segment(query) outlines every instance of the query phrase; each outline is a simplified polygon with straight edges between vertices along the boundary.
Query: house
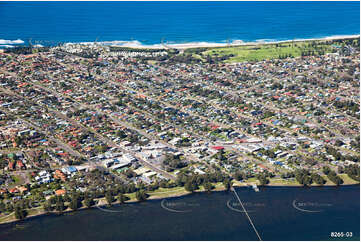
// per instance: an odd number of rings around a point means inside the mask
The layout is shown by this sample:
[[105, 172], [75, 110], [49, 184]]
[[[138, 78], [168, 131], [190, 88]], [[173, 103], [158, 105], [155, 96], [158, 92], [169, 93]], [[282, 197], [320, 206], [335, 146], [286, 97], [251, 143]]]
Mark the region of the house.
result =
[[199, 174], [202, 175], [206, 173], [198, 168], [195, 168], [194, 171], [196, 174]]
[[108, 160], [104, 160], [103, 163], [104, 167], [108, 168], [114, 164], [114, 160], [112, 159], [106, 159]]
[[120, 162], [110, 167], [110, 169], [115, 170], [129, 166], [131, 163], [132, 162], [126, 161], [120, 161]]
[[138, 176], [148, 172], [151, 171], [149, 168], [143, 167], [141, 167], [133, 171], [138, 175]]
[[178, 142], [182, 140], [180, 137], [175, 137], [177, 138], [173, 138], [171, 141], [167, 142], [173, 145], [176, 145]]
[[258, 138], [249, 138], [249, 140], [248, 138], [246, 142], [249, 143], [258, 143], [262, 142], [262, 140]]
[[10, 170], [14, 170], [15, 168], [15, 162], [14, 161], [10, 161], [8, 165], [8, 169]]
[[3, 189], [0, 189], [0, 195], [7, 193], [7, 190], [5, 188], [1, 188]]
[[16, 188], [11, 188], [13, 189], [9, 189], [9, 193], [14, 194], [14, 193], [18, 193], [20, 191]]
[[149, 172], [143, 174], [144, 177], [149, 178], [153, 177], [153, 176], [157, 175], [157, 173], [153, 171], [149, 171]]
[[24, 186], [20, 186], [19, 188], [18, 186], [18, 190], [22, 193], [26, 192], [27, 191], [29, 190]]
[[56, 190], [55, 193], [57, 196], [65, 195], [66, 193], [66, 191], [62, 189], [58, 189], [60, 190]]
[[272, 172], [272, 170], [271, 170], [265, 166], [261, 164], [258, 164], [258, 165], [261, 169], [266, 170], [270, 172]]
[[137, 160], [135, 157], [129, 154], [125, 154], [122, 156], [123, 160], [130, 162], [133, 162]]
[[244, 151], [250, 153], [257, 151], [261, 149], [261, 146], [260, 146], [256, 144], [247, 144], [249, 145], [243, 144], [241, 144], [237, 146], [239, 147], [239, 148]]
[[84, 165], [80, 166], [76, 166], [75, 168], [80, 172], [81, 171], [86, 171], [90, 168], [88, 167], [90, 166]]
[[20, 169], [25, 169], [25, 167], [22, 161], [18, 160], [17, 159], [16, 166]]
[[60, 180], [65, 181], [66, 180], [66, 176], [65, 175], [62, 171], [58, 170], [56, 170], [54, 174], [54, 178], [57, 179], [62, 179]]
[[77, 172], [77, 169], [75, 167], [71, 166], [69, 166], [68, 168], [67, 166], [67, 170], [70, 174], [71, 173]]

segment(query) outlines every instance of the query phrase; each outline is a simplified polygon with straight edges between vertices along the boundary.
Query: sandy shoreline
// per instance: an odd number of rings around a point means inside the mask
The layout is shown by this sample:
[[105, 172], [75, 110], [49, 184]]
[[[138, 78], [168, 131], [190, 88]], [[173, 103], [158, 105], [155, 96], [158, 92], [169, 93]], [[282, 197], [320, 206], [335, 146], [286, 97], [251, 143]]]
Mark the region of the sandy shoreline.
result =
[[[342, 39], [360, 38], [360, 34], [355, 35], [340, 35], [325, 37], [317, 38], [293, 39], [283, 40], [261, 39], [259, 40], [246, 42], [242, 40], [234, 40], [228, 43], [224, 42], [208, 42], [204, 41], [198, 42], [180, 43], [162, 44], [161, 43], [148, 45], [142, 43], [136, 40], [130, 41], [112, 41], [90, 42], [72, 42], [64, 43], [64, 45], [72, 45], [95, 46], [95, 45], [106, 46], [121, 47], [139, 49], [151, 49], [158, 50], [175, 49], [182, 50], [196, 48], [205, 48], [228, 47], [232, 47], [252, 45], [259, 45], [272, 44], [292, 42], [313, 41], [331, 40]], [[19, 43], [12, 44], [0, 44], [0, 48], [13, 48], [17, 46], [16, 44], [21, 44]], [[42, 45], [35, 45], [32, 47], [45, 47]], [[15, 40], [18, 41], [23, 41], [21, 40]]]
[[[98, 43], [103, 44], [110, 46], [123, 47], [131, 48], [148, 49], [170, 49], [168, 48], [180, 49], [201, 48], [224, 47], [233, 47], [249, 45], [257, 45], [272, 44], [290, 42], [314, 41], [344, 39], [359, 38], [361, 35], [344, 35], [340, 36], [333, 36], [321, 38], [300, 39], [288, 40], [272, 41], [262, 40], [250, 42], [245, 42], [241, 40], [236, 40], [230, 43], [201, 42], [196, 42], [175, 44], [161, 45], [163, 44], [144, 45], [137, 41], [132, 41], [119, 44], [116, 43], [120, 41], [108, 41]], [[89, 45], [95, 44], [92, 42], [85, 42], [80, 44]]]

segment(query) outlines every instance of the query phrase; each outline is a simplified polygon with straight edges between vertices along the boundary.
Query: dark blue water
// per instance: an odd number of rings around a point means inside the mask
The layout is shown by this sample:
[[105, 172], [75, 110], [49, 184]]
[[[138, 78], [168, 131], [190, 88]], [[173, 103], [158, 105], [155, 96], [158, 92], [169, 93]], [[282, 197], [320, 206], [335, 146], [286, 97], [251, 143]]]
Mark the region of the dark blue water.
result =
[[[184, 197], [161, 200], [146, 201], [145, 203], [126, 204], [105, 210], [96, 208], [58, 216], [54, 215], [34, 218], [18, 223], [0, 225], [0, 240], [258, 240], [256, 235], [241, 207], [233, 192], [214, 192], [210, 194], [196, 194]], [[360, 240], [360, 186], [346, 186], [337, 188], [333, 187], [309, 188], [294, 188], [276, 187], [263, 189], [257, 193], [247, 188], [238, 188], [237, 192], [262, 239], [275, 241], [314, 240]], [[331, 236], [332, 232], [342, 232], [344, 237], [336, 238]]]
[[135, 40], [147, 45], [160, 43], [161, 39], [170, 43], [207, 42], [223, 42], [235, 40], [252, 41], [265, 39], [270, 40], [282, 40], [312, 38], [316, 38], [339, 35], [350, 35], [359, 34], [360, 26], [360, 2], [355, 2], [0, 2], [0, 44], [13, 44], [7, 40], [22, 40], [26, 42], [30, 37], [33, 43], [49, 44], [59, 42], [75, 42], [102, 41], [112, 41], [116, 40], [127, 41]]

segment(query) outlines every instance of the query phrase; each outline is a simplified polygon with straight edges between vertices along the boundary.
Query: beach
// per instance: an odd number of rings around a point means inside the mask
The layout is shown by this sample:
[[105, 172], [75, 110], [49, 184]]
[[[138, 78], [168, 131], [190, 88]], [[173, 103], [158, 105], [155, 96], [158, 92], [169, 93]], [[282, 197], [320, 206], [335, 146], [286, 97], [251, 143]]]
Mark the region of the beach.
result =
[[258, 41], [250, 42], [245, 42], [241, 40], [236, 40], [230, 43], [214, 43], [202, 42], [188, 43], [180, 44], [158, 45], [152, 45], [132, 44], [116, 45], [112, 46], [117, 46], [133, 48], [156, 49], [172, 48], [176, 49], [180, 49], [203, 48], [228, 47], [233, 47], [251, 45], [258, 45], [273, 44], [293, 42], [316, 41], [323, 41], [341, 39], [346, 39], [359, 38], [361, 35], [347, 35], [345, 36], [333, 36], [322, 38], [300, 39], [291, 40], [273, 41], [262, 40]]
[[348, 39], [359, 38], [361, 35], [344, 35], [340, 36], [338, 35], [336, 36], [332, 36], [321, 38], [296, 39], [292, 40], [261, 40], [248, 42], [241, 40], [235, 40], [231, 42], [227, 43], [203, 42], [178, 43], [164, 44], [159, 44], [147, 45], [142, 43], [138, 41], [115, 41], [93, 42], [80, 42], [78, 43], [74, 42], [70, 43], [66, 43], [66, 45], [74, 45], [78, 44], [83, 45], [99, 45], [119, 47], [123, 47], [141, 49], [177, 49], [182, 50], [196, 48], [206, 48], [229, 47], [233, 47], [253, 45], [260, 45], [275, 44], [296, 42], [315, 41], [325, 41], [341, 39]]

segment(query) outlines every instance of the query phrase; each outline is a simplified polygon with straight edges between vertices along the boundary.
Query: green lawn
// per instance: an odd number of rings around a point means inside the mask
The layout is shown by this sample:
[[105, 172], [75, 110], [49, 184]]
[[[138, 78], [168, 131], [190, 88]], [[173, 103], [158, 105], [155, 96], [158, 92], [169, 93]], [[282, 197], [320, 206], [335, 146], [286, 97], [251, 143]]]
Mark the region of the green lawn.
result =
[[[221, 57], [221, 56], [233, 54], [234, 56], [224, 62], [257, 61], [265, 59], [277, 59], [281, 56], [288, 56], [299, 57], [303, 51], [308, 51], [317, 50], [320, 54], [326, 53], [333, 52], [333, 48], [331, 45], [327, 45], [324, 41], [314, 41], [316, 44], [316, 48], [309, 46], [310, 41], [304, 41], [300, 42], [291, 42], [276, 44], [268, 44], [248, 45], [233, 47], [222, 47], [212, 48], [202, 52], [203, 56], [207, 56], [208, 55]], [[196, 57], [196, 55], [193, 56]]]
[[285, 185], [292, 186], [301, 185], [295, 180], [287, 180], [279, 178], [271, 178], [270, 181], [269, 185]]
[[2, 223], [10, 221], [13, 219], [14, 219], [14, 212], [11, 213], [7, 215], [4, 215], [0, 216], [0, 223]]
[[11, 185], [11, 187], [16, 186], [23, 184], [23, 179], [19, 176], [13, 175], [11, 176], [14, 181], [15, 182], [11, 183], [10, 187]]
[[253, 178], [250, 178], [244, 181], [245, 183], [252, 182], [257, 182], [258, 181], [256, 177], [251, 177]]
[[179, 193], [184, 193], [185, 191], [186, 190], [182, 187], [176, 187], [172, 188], [160, 188], [154, 191], [150, 192], [148, 192], [149, 195], [160, 196], [164, 197], [162, 196], [173, 195]]
[[358, 184], [360, 183], [352, 179], [346, 174], [339, 174], [338, 176], [343, 179], [345, 185], [346, 184]]
[[[13, 212], [7, 215], [4, 215], [0, 216], [0, 223], [3, 223], [13, 221], [15, 218], [15, 213]], [[28, 209], [27, 212], [28, 212], [27, 217], [40, 214], [44, 211], [42, 207], [40, 207], [36, 208]]]

